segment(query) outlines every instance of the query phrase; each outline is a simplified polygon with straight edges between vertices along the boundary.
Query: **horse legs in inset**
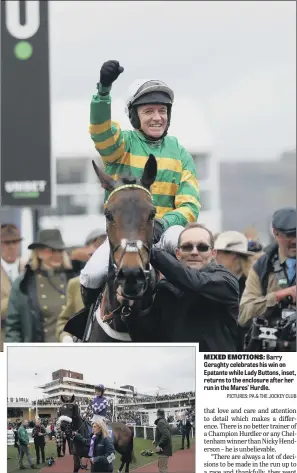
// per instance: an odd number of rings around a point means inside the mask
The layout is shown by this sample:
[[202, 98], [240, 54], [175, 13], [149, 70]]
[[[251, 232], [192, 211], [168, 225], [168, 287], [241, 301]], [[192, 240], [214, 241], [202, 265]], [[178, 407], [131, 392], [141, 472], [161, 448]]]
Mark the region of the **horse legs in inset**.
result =
[[72, 442], [70, 438], [67, 438], [67, 442], [69, 451], [70, 456], [71, 455], [73, 454], [72, 450], [73, 450], [72, 446]]
[[129, 466], [132, 461], [135, 461], [135, 458], [133, 450], [133, 435], [132, 435], [128, 445], [127, 445], [124, 450], [123, 447], [120, 447], [119, 444], [115, 444], [115, 448], [120, 454], [121, 452], [121, 464], [119, 470], [121, 472], [123, 471], [124, 465], [125, 467], [125, 472], [123, 473], [129, 473]]
[[76, 455], [73, 455], [74, 467], [73, 473], [78, 473], [81, 465], [80, 461], [80, 457]]

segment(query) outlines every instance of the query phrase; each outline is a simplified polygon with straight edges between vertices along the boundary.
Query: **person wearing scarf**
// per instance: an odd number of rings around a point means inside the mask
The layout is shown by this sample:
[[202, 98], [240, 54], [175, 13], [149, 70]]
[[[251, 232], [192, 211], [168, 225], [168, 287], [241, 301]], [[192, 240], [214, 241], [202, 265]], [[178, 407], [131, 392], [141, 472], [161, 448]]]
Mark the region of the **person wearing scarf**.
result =
[[113, 443], [111, 439], [108, 434], [107, 428], [104, 421], [100, 420], [92, 423], [93, 435], [89, 438], [85, 438], [77, 432], [74, 435], [74, 439], [83, 443], [84, 445], [89, 446], [89, 450], [88, 454], [90, 459], [91, 465], [91, 473], [96, 473], [100, 472], [111, 473], [113, 472], [113, 463], [112, 463], [115, 458], [115, 451]]

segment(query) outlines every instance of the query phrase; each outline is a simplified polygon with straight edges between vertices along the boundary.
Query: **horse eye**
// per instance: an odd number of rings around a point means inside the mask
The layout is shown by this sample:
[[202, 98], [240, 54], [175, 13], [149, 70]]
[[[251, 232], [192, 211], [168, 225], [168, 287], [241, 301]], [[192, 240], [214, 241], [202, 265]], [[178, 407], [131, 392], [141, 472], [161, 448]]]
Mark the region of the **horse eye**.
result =
[[111, 212], [110, 211], [106, 209], [104, 213], [106, 218], [109, 222], [114, 222], [113, 216]]
[[147, 220], [151, 221], [155, 218], [156, 212], [155, 208], [151, 213], [150, 212], [149, 219]]

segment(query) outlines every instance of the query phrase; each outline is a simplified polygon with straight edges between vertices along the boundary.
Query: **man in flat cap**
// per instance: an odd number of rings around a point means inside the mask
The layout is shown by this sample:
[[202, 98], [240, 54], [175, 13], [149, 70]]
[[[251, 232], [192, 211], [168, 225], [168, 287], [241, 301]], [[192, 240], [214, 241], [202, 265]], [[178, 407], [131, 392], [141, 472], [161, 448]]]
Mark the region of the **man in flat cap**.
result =
[[273, 232], [276, 242], [269, 249], [266, 253], [261, 256], [250, 271], [246, 283], [245, 289], [241, 298], [239, 322], [240, 326], [248, 326], [253, 318], [265, 315], [276, 316], [280, 315], [280, 303], [285, 303], [290, 296], [292, 303], [292, 307], [296, 306], [296, 208], [290, 207], [286, 207], [276, 211], [273, 216], [272, 223]]
[[18, 277], [23, 269], [20, 261], [21, 245], [22, 240], [19, 229], [16, 225], [10, 223], [1, 224], [1, 332], [0, 351], [3, 351], [3, 344], [5, 340], [5, 327], [8, 304], [9, 297], [13, 281]]
[[158, 471], [161, 473], [166, 473], [168, 470], [168, 461], [170, 456], [172, 456], [172, 444], [171, 431], [169, 423], [165, 420], [165, 413], [164, 409], [159, 408], [157, 411], [157, 418], [155, 421], [156, 428], [155, 435], [155, 440], [152, 442], [155, 446], [156, 453], [158, 454]]
[[[70, 255], [74, 269], [79, 272], [83, 269], [86, 263], [90, 257], [90, 248], [93, 249], [94, 246], [96, 250], [104, 242], [107, 237], [106, 230], [98, 228], [93, 230], [88, 234], [84, 243], [84, 246], [75, 248], [71, 251]], [[93, 250], [92, 253], [93, 255]]]

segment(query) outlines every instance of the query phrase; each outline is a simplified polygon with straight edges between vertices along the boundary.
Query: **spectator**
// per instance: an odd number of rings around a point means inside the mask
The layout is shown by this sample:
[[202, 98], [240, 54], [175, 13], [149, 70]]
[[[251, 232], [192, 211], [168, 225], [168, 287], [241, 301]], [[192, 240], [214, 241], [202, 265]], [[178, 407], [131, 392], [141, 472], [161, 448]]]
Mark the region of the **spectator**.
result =
[[239, 295], [240, 299], [244, 290], [247, 277], [254, 261], [255, 253], [248, 250], [248, 240], [243, 233], [235, 231], [227, 231], [220, 234], [216, 239], [214, 247], [217, 251], [216, 260], [219, 264], [224, 266], [238, 278], [239, 286]]
[[171, 432], [170, 427], [168, 423], [165, 418], [165, 413], [163, 409], [158, 409], [157, 414], [157, 418], [155, 422], [156, 427], [155, 438], [153, 442], [156, 446], [155, 451], [159, 454], [158, 463], [158, 467], [159, 473], [167, 473], [168, 469], [168, 460], [171, 455], [172, 457], [172, 447]]
[[190, 440], [189, 436], [191, 431], [192, 426], [190, 420], [188, 416], [184, 416], [184, 419], [180, 421], [179, 427], [181, 431], [182, 435], [182, 444], [181, 449], [184, 450], [184, 445], [185, 437], [187, 440], [187, 447], [189, 450], [190, 446]]
[[17, 448], [18, 452], [18, 458], [20, 454], [20, 447], [18, 435], [18, 429], [15, 425], [14, 423], [12, 429], [13, 427], [14, 439], [14, 447]]
[[28, 248], [32, 250], [32, 257], [26, 268], [24, 275], [16, 279], [13, 285], [9, 300], [6, 327], [6, 342], [56, 342], [56, 328], [57, 316], [65, 306], [67, 280], [75, 276], [72, 267], [71, 262], [66, 252], [60, 231], [56, 229], [40, 231], [36, 242], [32, 243]]
[[56, 435], [55, 429], [55, 425], [54, 421], [53, 421], [50, 427], [50, 436], [52, 441], [52, 437], [55, 437]]
[[[60, 421], [59, 419], [56, 423], [56, 431], [55, 438], [56, 442], [57, 454], [58, 457], [61, 457], [65, 456], [66, 450], [66, 434], [61, 428]], [[69, 441], [68, 443], [69, 451], [71, 451], [71, 446]]]
[[95, 229], [87, 235], [84, 246], [82, 247], [72, 249], [70, 253], [73, 266], [76, 272], [80, 272], [83, 268], [91, 256], [89, 250], [91, 246], [97, 249], [105, 240], [107, 236], [106, 231], [101, 229]]
[[[73, 278], [68, 281], [66, 298], [67, 302], [61, 313], [59, 315], [57, 320], [56, 331], [56, 336], [58, 341], [64, 343], [73, 343], [73, 338], [68, 332], [64, 332], [64, 328], [69, 319], [78, 312], [84, 308], [81, 292], [79, 276], [78, 277]], [[106, 238], [106, 234], [99, 230], [93, 230], [87, 237], [84, 250], [86, 253], [88, 260], [95, 251]]]
[[46, 431], [45, 427], [41, 424], [40, 420], [37, 420], [32, 432], [32, 438], [34, 439], [34, 443], [36, 454], [36, 458], [37, 460], [36, 464], [39, 465], [40, 463], [40, 451], [41, 453], [42, 459], [42, 463], [45, 463], [45, 441]]
[[5, 330], [6, 318], [8, 306], [8, 302], [12, 284], [24, 269], [20, 261], [21, 247], [21, 243], [22, 239], [18, 227], [13, 224], [1, 224], [1, 327], [0, 350], [3, 351], [3, 344], [5, 340]]
[[36, 468], [34, 464], [33, 463], [31, 455], [29, 449], [29, 437], [26, 428], [28, 424], [28, 420], [23, 420], [22, 424], [21, 425], [18, 430], [19, 448], [19, 469], [22, 470], [26, 468], [23, 465], [23, 458], [24, 454], [26, 455], [28, 463], [32, 470]]
[[237, 322], [239, 307], [239, 288], [237, 278], [222, 266], [215, 263], [216, 252], [212, 233], [202, 225], [194, 223], [187, 226], [180, 234], [176, 251], [176, 258], [163, 250], [155, 248], [152, 251], [151, 264], [166, 277], [159, 282], [159, 287], [155, 298], [153, 310], [159, 322], [160, 330], [159, 341], [178, 342], [199, 342], [200, 351], [236, 351], [238, 335]]
[[[284, 303], [290, 296], [293, 302], [293, 306], [296, 307], [296, 208], [282, 208], [274, 213], [273, 218], [272, 225], [276, 243], [269, 248], [269, 251], [261, 256], [250, 271], [240, 305], [240, 313], [239, 322], [242, 327], [250, 326], [253, 318], [267, 316], [271, 320], [280, 318], [281, 314], [280, 303]], [[259, 344], [257, 340], [251, 343]]]
[[[244, 290], [247, 277], [251, 268], [255, 262], [261, 255], [263, 253], [255, 253], [248, 250], [248, 240], [244, 234], [236, 231], [227, 231], [220, 234], [215, 241], [215, 248], [217, 251], [216, 261], [227, 268], [238, 279], [239, 287], [239, 300], [240, 300]], [[246, 333], [246, 329], [240, 328], [238, 330], [238, 350], [243, 352], [244, 342], [244, 337]]]

